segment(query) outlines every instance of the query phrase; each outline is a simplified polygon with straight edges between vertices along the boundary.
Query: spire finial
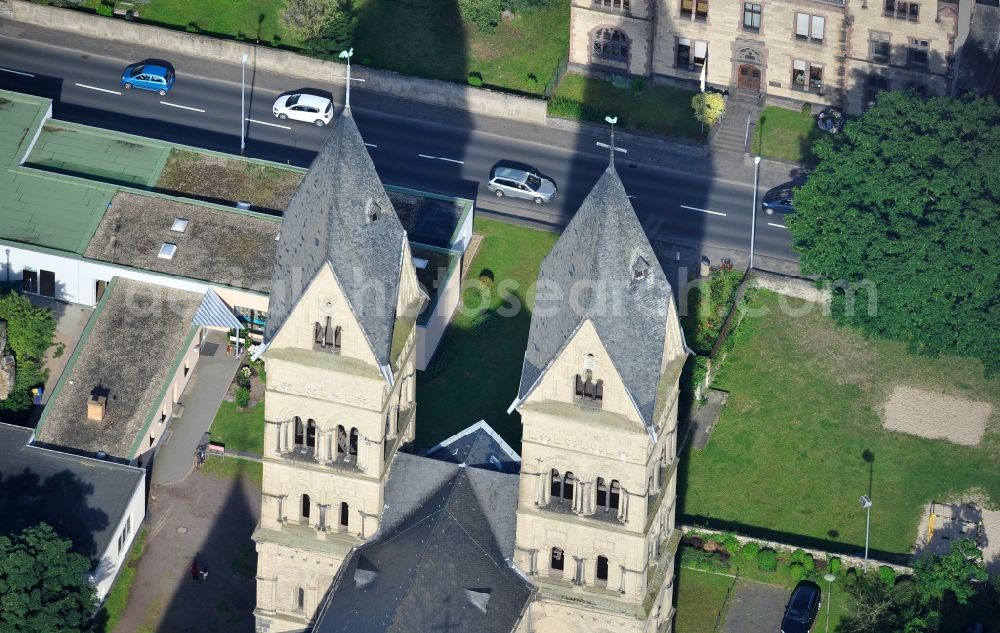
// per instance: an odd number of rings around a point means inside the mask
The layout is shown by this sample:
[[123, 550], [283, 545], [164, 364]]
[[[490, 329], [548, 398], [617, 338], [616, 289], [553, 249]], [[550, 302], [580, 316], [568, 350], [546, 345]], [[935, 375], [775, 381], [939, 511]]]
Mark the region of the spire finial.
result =
[[349, 110], [350, 106], [351, 71], [350, 59], [353, 55], [353, 46], [352, 48], [339, 52], [339, 58], [347, 60], [347, 82], [345, 100], [345, 110]]
[[618, 117], [606, 116], [604, 120], [611, 125], [610, 144], [599, 142], [596, 143], [597, 146], [609, 149], [609, 163], [613, 166], [614, 160], [615, 152], [627, 153], [626, 149], [616, 147], [614, 141], [614, 126], [618, 121]]

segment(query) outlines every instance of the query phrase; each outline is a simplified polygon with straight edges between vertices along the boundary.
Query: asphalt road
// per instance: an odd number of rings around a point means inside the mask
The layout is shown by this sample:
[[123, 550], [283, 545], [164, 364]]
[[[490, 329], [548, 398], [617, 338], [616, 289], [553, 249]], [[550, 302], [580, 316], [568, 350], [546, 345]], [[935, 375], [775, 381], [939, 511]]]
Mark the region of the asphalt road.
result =
[[[608, 163], [607, 152], [595, 146], [593, 137], [400, 100], [355, 88], [351, 93], [352, 111], [384, 183], [475, 199], [492, 212], [558, 226], [569, 220]], [[195, 58], [118, 43], [7, 23], [0, 31], [0, 88], [52, 98], [54, 118], [230, 153], [240, 153], [241, 65]], [[693, 156], [683, 148], [635, 151], [617, 159], [616, 166], [649, 237], [679, 244], [703, 245], [747, 251], [750, 235], [753, 171], [746, 166]], [[329, 131], [310, 124], [275, 119], [270, 107], [278, 94], [306, 90], [329, 95], [342, 106], [343, 86], [318, 78], [314, 81], [254, 71], [252, 57], [246, 67], [245, 155], [307, 167]], [[485, 187], [486, 174], [500, 159], [529, 163], [556, 182], [560, 193], [552, 203], [539, 206], [528, 201], [496, 200]], [[176, 70], [176, 86], [164, 97], [148, 91], [124, 91], [118, 82], [125, 64], [148, 59], [167, 59]], [[784, 260], [797, 260], [780, 217], [757, 214], [756, 253]], [[785, 178], [781, 173], [762, 173], [761, 190]]]

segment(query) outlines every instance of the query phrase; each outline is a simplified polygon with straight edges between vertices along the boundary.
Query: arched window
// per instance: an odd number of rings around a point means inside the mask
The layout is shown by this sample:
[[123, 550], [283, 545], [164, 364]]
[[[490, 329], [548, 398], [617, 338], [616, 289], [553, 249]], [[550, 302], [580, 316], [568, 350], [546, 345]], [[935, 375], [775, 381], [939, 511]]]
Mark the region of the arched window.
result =
[[299, 416], [294, 416], [294, 443], [296, 447], [302, 446], [304, 442], [304, 428], [302, 420]]
[[598, 556], [596, 566], [596, 579], [598, 583], [606, 584], [608, 579], [608, 568], [609, 570], [608, 558], [604, 556]]
[[337, 453], [336, 458], [341, 459], [346, 456], [348, 449], [348, 437], [345, 429], [343, 425], [337, 425]]
[[608, 509], [618, 511], [620, 508], [622, 487], [617, 480], [612, 480], [610, 487], [608, 499]]
[[301, 516], [303, 521], [307, 522], [310, 517], [311, 502], [308, 494], [303, 494], [301, 497]]
[[305, 443], [308, 448], [316, 448], [316, 433], [317, 429], [316, 422], [310, 418], [307, 423], [306, 430], [306, 434]]
[[550, 564], [550, 570], [553, 572], [558, 572], [560, 575], [564, 568], [564, 553], [562, 549], [554, 546], [551, 551]]
[[572, 501], [573, 497], [574, 486], [575, 478], [572, 472], [568, 472], [564, 475], [563, 484], [562, 499]]
[[596, 505], [598, 509], [603, 508], [607, 512], [608, 496], [608, 488], [604, 478], [598, 478], [596, 484]]
[[296, 604], [296, 608], [301, 611], [304, 610], [305, 604], [305, 595], [304, 588], [300, 587], [297, 589]]
[[559, 472], [556, 469], [552, 469], [550, 477], [550, 496], [551, 500], [561, 499], [562, 493], [562, 479]]
[[358, 445], [359, 433], [357, 428], [352, 428], [350, 433], [350, 437], [349, 456], [356, 457], [358, 453]]
[[628, 62], [629, 52], [629, 46], [628, 41], [624, 33], [616, 29], [610, 28], [602, 28], [595, 31], [593, 42], [593, 57], [620, 62]]
[[575, 389], [574, 393], [576, 402], [595, 405], [600, 405], [603, 400], [603, 380], [594, 380], [592, 369], [585, 369], [583, 374], [577, 374], [575, 377]]
[[350, 513], [349, 504], [346, 502], [342, 502], [340, 505], [339, 528], [342, 531], [346, 530], [349, 526], [349, 519]]

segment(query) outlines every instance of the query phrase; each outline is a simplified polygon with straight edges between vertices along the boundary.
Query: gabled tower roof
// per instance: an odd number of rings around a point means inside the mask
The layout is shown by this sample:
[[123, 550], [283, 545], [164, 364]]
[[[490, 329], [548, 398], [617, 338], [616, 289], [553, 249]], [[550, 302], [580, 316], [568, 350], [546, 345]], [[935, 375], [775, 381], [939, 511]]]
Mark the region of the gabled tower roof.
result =
[[277, 249], [264, 342], [269, 343], [284, 324], [310, 282], [325, 263], [329, 263], [380, 364], [388, 365], [404, 246], [405, 232], [383, 187], [348, 108], [337, 119], [330, 136], [317, 155], [285, 211]]
[[586, 320], [592, 322], [647, 427], [652, 426], [665, 343], [671, 288], [631, 205], [612, 162], [605, 171], [542, 263], [518, 396], [512, 408], [525, 399], [540, 381], [544, 374]]

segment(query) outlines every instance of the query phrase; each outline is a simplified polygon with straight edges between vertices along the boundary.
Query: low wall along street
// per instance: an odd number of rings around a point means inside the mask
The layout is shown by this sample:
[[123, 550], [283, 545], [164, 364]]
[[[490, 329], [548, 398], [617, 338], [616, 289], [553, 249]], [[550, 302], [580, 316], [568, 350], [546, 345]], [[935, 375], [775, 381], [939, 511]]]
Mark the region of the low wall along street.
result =
[[[311, 79], [318, 77], [346, 77], [346, 66], [264, 46], [255, 47], [247, 43], [220, 39], [147, 25], [140, 23], [88, 14], [78, 11], [35, 4], [22, 0], [10, 0], [0, 4], [10, 8], [15, 20], [48, 28], [157, 48], [209, 59], [230, 60], [236, 65], [243, 54], [252, 51], [257, 69]], [[364, 89], [431, 104], [460, 109], [471, 113], [516, 120], [544, 126], [548, 117], [546, 101], [442, 81], [411, 77], [393, 72], [369, 68], [352, 64], [352, 77], [365, 80]]]

